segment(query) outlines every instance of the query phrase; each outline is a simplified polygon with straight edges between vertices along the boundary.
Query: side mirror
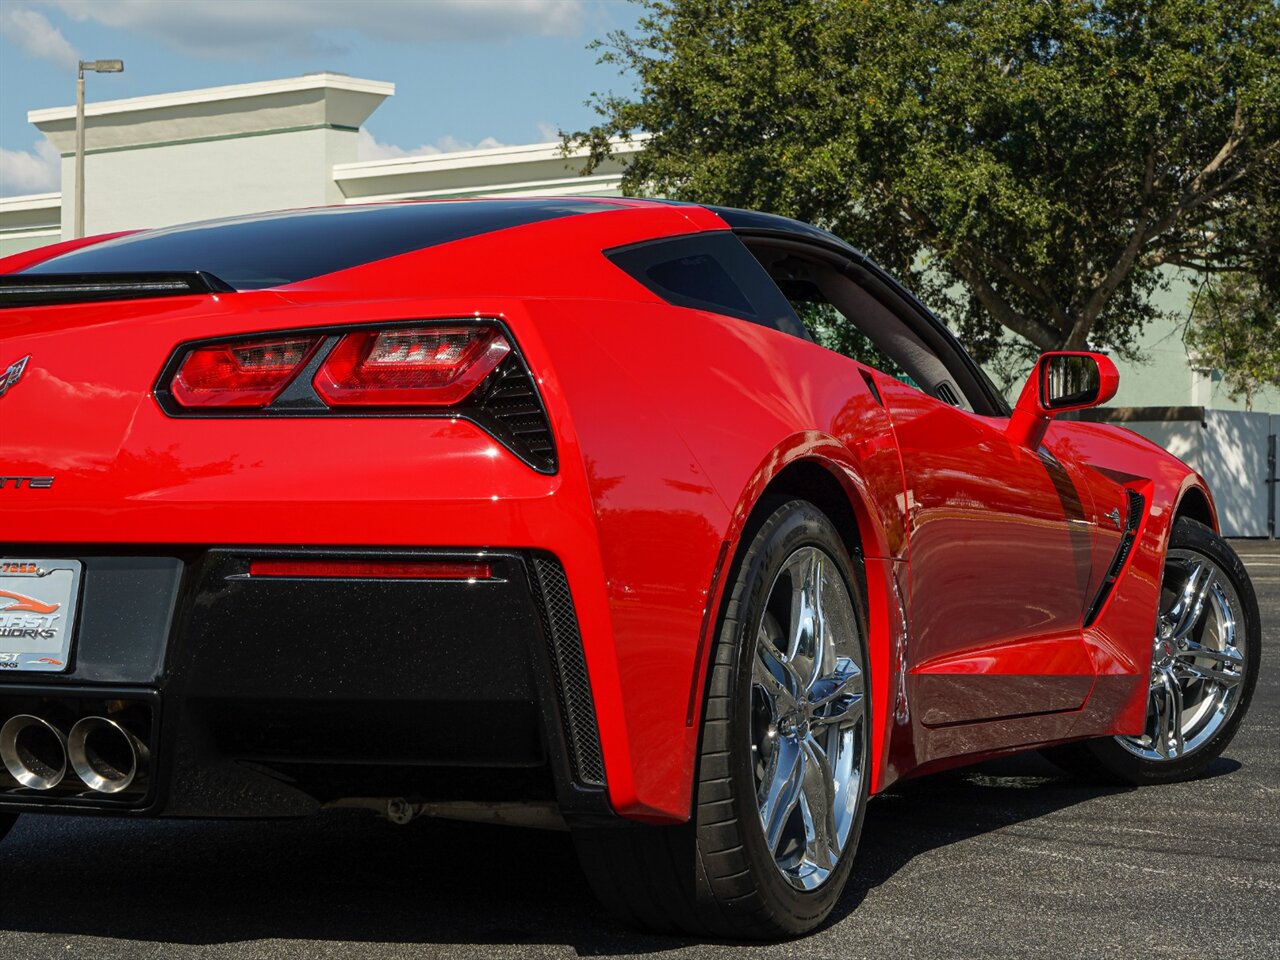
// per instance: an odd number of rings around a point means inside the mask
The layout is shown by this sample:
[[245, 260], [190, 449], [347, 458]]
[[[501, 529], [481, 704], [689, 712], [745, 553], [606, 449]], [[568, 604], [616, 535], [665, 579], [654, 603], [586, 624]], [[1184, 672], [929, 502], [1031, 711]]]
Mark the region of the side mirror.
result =
[[1039, 359], [1019, 397], [1009, 427], [1011, 440], [1037, 449], [1050, 420], [1057, 414], [1101, 405], [1114, 397], [1119, 385], [1119, 374], [1113, 362], [1103, 354], [1083, 352], [1055, 352], [1043, 354]]

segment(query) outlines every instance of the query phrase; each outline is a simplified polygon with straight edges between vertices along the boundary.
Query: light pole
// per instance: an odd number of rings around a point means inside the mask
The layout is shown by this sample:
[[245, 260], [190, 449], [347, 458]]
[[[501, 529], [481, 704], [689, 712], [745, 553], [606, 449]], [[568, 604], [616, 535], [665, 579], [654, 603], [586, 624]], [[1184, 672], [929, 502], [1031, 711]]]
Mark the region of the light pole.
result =
[[76, 97], [76, 133], [75, 210], [74, 238], [84, 237], [85, 227], [85, 205], [84, 200], [85, 178], [84, 170], [85, 158], [85, 93], [84, 74], [86, 70], [101, 73], [117, 73], [124, 70], [123, 60], [105, 60], [83, 61], [79, 61]]

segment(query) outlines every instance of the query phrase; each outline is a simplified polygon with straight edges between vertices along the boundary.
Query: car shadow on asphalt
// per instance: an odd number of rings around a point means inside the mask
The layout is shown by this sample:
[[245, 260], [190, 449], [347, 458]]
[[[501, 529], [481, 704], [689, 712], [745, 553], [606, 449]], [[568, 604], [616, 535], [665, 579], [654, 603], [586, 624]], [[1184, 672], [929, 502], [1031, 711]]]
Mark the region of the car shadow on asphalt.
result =
[[[931, 850], [1045, 816], [1100, 797], [1131, 792], [1135, 787], [1093, 785], [1074, 779], [1033, 751], [896, 784], [870, 804], [857, 858], [846, 888], [827, 922], [827, 926], [838, 923], [855, 911], [871, 891], [890, 879], [911, 860]], [[1218, 757], [1198, 779], [1209, 779], [1238, 771], [1242, 765], [1234, 759]]]
[[[23, 817], [0, 850], [0, 929], [197, 946], [271, 940], [441, 944], [565, 944], [585, 956], [671, 950], [695, 941], [639, 933], [615, 923], [596, 903], [579, 869], [567, 834], [424, 820], [400, 828], [356, 811], [286, 822], [126, 821], [112, 819]], [[830, 921], [836, 924], [911, 860], [931, 850], [1046, 815], [1117, 790], [1076, 784], [1034, 754], [900, 784], [870, 803], [855, 871]], [[1208, 775], [1228, 773], [1240, 764], [1219, 759]]]

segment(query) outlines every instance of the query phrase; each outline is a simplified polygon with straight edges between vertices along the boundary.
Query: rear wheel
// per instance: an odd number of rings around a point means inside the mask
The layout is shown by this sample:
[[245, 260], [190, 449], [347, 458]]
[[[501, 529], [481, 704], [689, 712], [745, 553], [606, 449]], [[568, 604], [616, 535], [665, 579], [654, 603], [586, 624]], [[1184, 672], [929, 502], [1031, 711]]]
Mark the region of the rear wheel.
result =
[[1092, 779], [1134, 784], [1176, 782], [1197, 776], [1228, 746], [1249, 706], [1257, 677], [1261, 643], [1259, 611], [1252, 585], [1241, 561], [1227, 543], [1206, 526], [1186, 517], [1176, 520], [1165, 562], [1158, 620], [1154, 637], [1146, 723], [1140, 735], [1106, 738], [1045, 750], [1047, 757], [1070, 772]]
[[809, 502], [793, 500], [781, 503], [757, 529], [726, 590], [727, 598], [709, 680], [692, 823], [678, 827], [619, 826], [575, 833], [583, 865], [601, 899], [619, 915], [649, 927], [737, 938], [770, 939], [801, 934], [814, 928], [828, 915], [847, 878], [861, 829], [868, 791], [869, 691], [861, 578], [829, 520]]

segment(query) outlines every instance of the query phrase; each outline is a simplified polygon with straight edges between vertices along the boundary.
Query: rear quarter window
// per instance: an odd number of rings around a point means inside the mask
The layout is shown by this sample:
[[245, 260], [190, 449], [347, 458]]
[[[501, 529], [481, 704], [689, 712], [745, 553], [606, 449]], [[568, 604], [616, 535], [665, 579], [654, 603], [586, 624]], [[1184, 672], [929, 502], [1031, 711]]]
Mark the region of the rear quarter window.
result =
[[811, 339], [790, 305], [755, 258], [734, 235], [718, 231], [649, 241], [606, 251], [606, 257], [636, 280], [671, 304], [727, 315], [769, 327], [807, 340]]

